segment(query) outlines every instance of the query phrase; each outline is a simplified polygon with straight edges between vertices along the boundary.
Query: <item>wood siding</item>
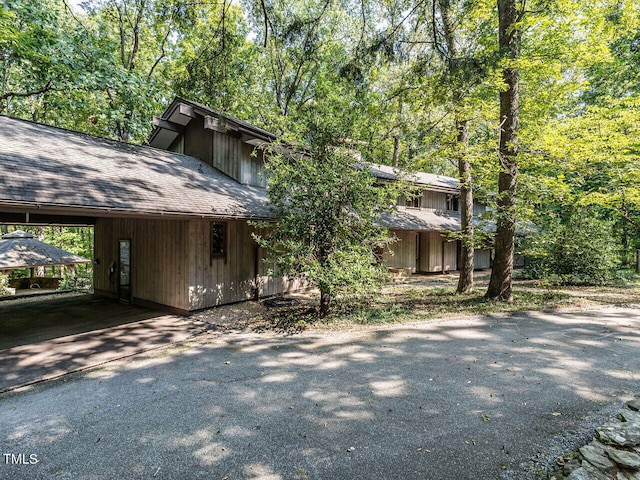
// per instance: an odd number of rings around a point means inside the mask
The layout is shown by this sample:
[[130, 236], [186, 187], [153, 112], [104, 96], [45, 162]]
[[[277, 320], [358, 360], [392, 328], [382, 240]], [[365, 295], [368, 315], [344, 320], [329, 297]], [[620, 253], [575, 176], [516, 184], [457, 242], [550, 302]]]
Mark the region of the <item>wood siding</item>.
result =
[[396, 236], [397, 241], [384, 250], [382, 258], [386, 265], [390, 268], [396, 268], [407, 269], [414, 273], [417, 271], [417, 232], [411, 231], [393, 231], [392, 233]]
[[[226, 256], [211, 258], [211, 222], [187, 220], [104, 219], [98, 218], [95, 227], [95, 257], [101, 261], [94, 269], [94, 286], [97, 291], [116, 296], [118, 292], [117, 262], [118, 258], [118, 240], [131, 239], [131, 284], [133, 303], [150, 302], [188, 311], [247, 300], [255, 298], [257, 284], [260, 296], [269, 296], [300, 289], [303, 282], [268, 276], [262, 253], [251, 236], [252, 229], [246, 221], [226, 221]], [[113, 273], [109, 273], [112, 264], [117, 268]]]
[[419, 246], [420, 250], [419, 263], [419, 271], [432, 273], [457, 270], [457, 242], [453, 241], [447, 241], [439, 232], [433, 231], [428, 232], [421, 232], [419, 238]]
[[486, 205], [478, 203], [479, 202], [474, 201], [473, 212], [474, 216], [478, 216], [484, 214], [487, 210], [487, 209]]
[[[420, 209], [442, 211], [447, 211], [447, 193], [424, 190], [420, 198]], [[406, 202], [406, 197], [402, 195], [398, 199], [396, 204], [399, 206], [407, 206]], [[410, 208], [418, 208], [416, 207], [408, 206]]]
[[257, 155], [253, 155], [254, 147], [241, 141], [241, 139], [224, 133], [216, 132], [212, 132], [212, 159], [209, 163], [242, 184], [262, 187], [266, 187], [266, 180], [264, 174], [264, 165], [262, 152], [258, 151]]
[[183, 143], [183, 150], [184, 154], [195, 157], [212, 166], [212, 141], [213, 133], [209, 130], [204, 129], [204, 120], [200, 116], [191, 120], [185, 128]]
[[[117, 268], [119, 239], [131, 239], [131, 286], [133, 301], [141, 300], [169, 306], [182, 310], [189, 310], [187, 261], [188, 255], [188, 221], [128, 219], [113, 219], [97, 218], [95, 228], [95, 257], [100, 263], [94, 267], [94, 288], [98, 291], [106, 292], [113, 295], [118, 294], [118, 281]], [[110, 274], [111, 265], [116, 265], [116, 271]]]
[[255, 243], [250, 235], [250, 226], [245, 222], [230, 221], [226, 222], [226, 255], [212, 258], [210, 253], [211, 243], [211, 222], [191, 221], [189, 225], [189, 307], [193, 310], [246, 300], [254, 298], [255, 264]]
[[474, 269], [489, 269], [491, 266], [491, 249], [476, 249], [474, 252]]
[[263, 254], [251, 235], [253, 231], [246, 221], [226, 221], [226, 237], [227, 251], [226, 256], [210, 258], [210, 234], [211, 222], [193, 221], [189, 225], [189, 299], [190, 309], [194, 310], [252, 299], [256, 297], [256, 287], [260, 296], [270, 296], [296, 290], [301, 287], [301, 282], [268, 276], [268, 267], [264, 264]]
[[446, 193], [425, 190], [422, 197], [422, 208], [438, 210], [445, 211], [447, 207], [446, 197]]

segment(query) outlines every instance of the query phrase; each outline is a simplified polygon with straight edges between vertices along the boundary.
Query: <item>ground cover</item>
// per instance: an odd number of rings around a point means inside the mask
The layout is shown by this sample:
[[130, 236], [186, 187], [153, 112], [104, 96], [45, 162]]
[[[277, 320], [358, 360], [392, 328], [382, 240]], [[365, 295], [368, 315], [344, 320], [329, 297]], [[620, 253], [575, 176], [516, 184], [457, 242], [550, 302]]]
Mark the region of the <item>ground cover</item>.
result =
[[640, 276], [628, 275], [624, 282], [595, 286], [569, 286], [516, 278], [514, 282], [514, 303], [493, 302], [483, 298], [490, 277], [488, 272], [480, 272], [475, 275], [476, 288], [472, 294], [459, 295], [454, 292], [458, 274], [430, 275], [414, 275], [406, 277], [397, 277], [383, 291], [381, 295], [355, 307], [339, 309], [325, 318], [318, 318], [316, 307], [318, 300], [316, 292], [288, 295], [282, 301], [266, 300], [216, 308], [199, 312], [194, 316], [225, 330], [298, 332], [307, 329], [350, 329], [377, 325], [402, 323], [480, 315], [496, 315], [522, 311], [577, 310], [608, 305], [640, 305]]

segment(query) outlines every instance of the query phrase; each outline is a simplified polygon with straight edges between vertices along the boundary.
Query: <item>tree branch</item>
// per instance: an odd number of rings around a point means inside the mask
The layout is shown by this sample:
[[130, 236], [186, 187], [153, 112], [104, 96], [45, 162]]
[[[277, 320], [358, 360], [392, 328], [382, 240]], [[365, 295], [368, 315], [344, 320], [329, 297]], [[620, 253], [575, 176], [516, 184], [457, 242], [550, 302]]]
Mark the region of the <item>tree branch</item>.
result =
[[53, 90], [52, 81], [53, 80], [49, 80], [45, 86], [37, 90], [33, 90], [25, 92], [7, 92], [1, 95], [0, 96], [0, 100], [6, 100], [12, 98], [18, 97], [23, 98], [46, 93]]

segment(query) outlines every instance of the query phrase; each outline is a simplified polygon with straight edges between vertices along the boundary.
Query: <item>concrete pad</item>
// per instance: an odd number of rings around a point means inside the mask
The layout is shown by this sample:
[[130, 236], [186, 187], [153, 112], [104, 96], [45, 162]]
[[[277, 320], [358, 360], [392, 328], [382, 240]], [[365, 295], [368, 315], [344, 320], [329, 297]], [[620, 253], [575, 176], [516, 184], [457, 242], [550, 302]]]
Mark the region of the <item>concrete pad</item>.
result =
[[77, 296], [3, 306], [0, 310], [0, 392], [39, 382], [154, 349], [189, 338], [207, 329], [203, 323], [191, 321], [187, 318], [86, 296]]

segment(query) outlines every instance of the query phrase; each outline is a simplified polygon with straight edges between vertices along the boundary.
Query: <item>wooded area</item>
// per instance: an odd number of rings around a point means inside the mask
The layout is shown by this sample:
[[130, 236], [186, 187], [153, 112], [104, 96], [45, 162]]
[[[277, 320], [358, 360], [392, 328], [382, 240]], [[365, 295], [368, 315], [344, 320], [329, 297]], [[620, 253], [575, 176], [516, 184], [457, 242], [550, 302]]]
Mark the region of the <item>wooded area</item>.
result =
[[[153, 115], [158, 115], [177, 94], [279, 134], [292, 143], [308, 142], [313, 136], [312, 125], [340, 125], [341, 137], [358, 141], [363, 160], [453, 176], [462, 179], [462, 214], [472, 208], [474, 195], [491, 207], [498, 227], [495, 273], [506, 273], [490, 283], [488, 297], [508, 300], [512, 251], [525, 254], [531, 275], [558, 277], [567, 281], [601, 280], [634, 263], [636, 250], [640, 245], [639, 133], [640, 85], [640, 4], [629, 1], [584, 2], [576, 0], [398, 0], [391, 2], [376, 0], [264, 0], [218, 1], [90, 0], [79, 5], [65, 0], [8, 0], [0, 6], [0, 113], [138, 144], [147, 140]], [[463, 270], [458, 291], [470, 290], [474, 225], [463, 214]], [[531, 225], [536, 234], [514, 243], [514, 233]]]

